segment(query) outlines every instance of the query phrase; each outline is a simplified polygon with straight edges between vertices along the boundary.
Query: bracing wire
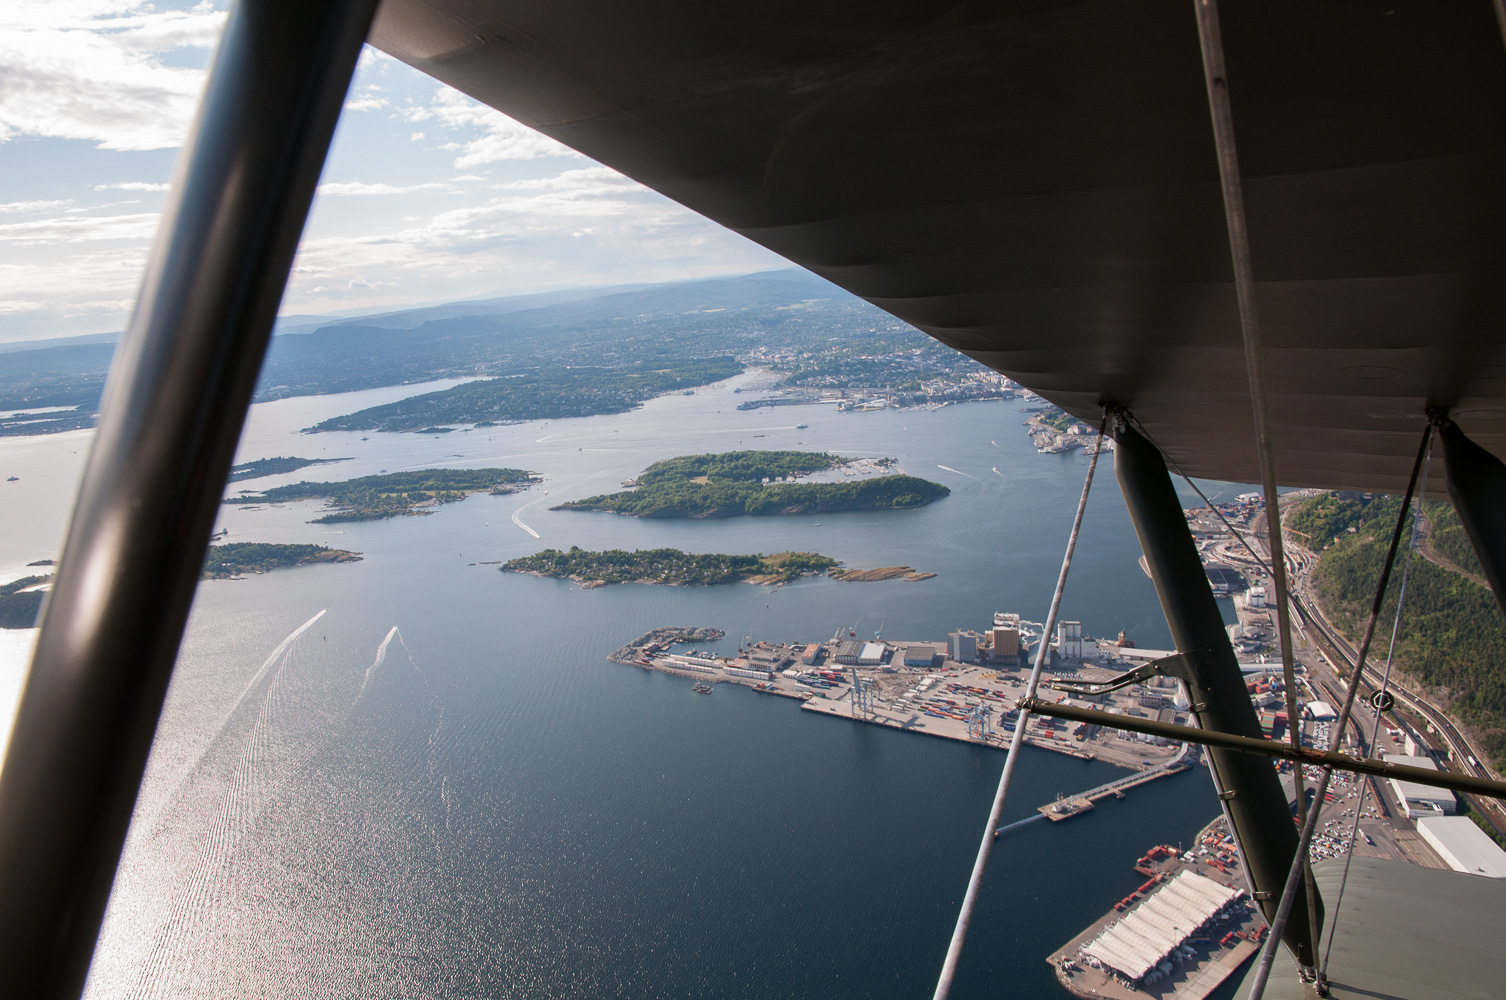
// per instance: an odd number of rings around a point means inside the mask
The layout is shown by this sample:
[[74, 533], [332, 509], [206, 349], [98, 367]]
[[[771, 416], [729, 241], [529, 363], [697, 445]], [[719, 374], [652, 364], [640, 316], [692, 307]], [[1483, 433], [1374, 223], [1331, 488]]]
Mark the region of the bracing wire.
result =
[[[1349, 679], [1344, 703], [1330, 737], [1330, 751], [1337, 751], [1349, 721], [1396, 557], [1400, 540], [1418, 483], [1424, 460], [1429, 451], [1436, 418], [1431, 415], [1413, 465], [1405, 498], [1393, 531], [1361, 644]], [[1297, 883], [1309, 868], [1309, 846], [1333, 771], [1330, 765], [1321, 770], [1312, 805], [1303, 821], [1297, 849], [1267, 940], [1263, 946], [1247, 1000], [1261, 1000], [1274, 960], [1275, 953], [1294, 901]], [[1303, 792], [1300, 780], [1297, 784], [1300, 805]], [[1314, 959], [1316, 963], [1318, 949], [1314, 947]]]
[[[1378, 693], [1383, 696], [1388, 692], [1402, 612], [1406, 599], [1410, 568], [1417, 544], [1422, 516], [1422, 492], [1419, 492], [1399, 588], [1398, 598], [1386, 660]], [[1325, 981], [1338, 921], [1367, 794], [1371, 779], [1363, 779], [1361, 783], [1360, 794], [1345, 856], [1345, 862], [1330, 922], [1330, 929], [1319, 973], [1320, 981]], [[1376, 698], [1370, 744], [1372, 751], [1377, 744], [1384, 708], [1384, 699]], [[1429, 445], [1424, 463], [1421, 482], [1425, 485], [1430, 472], [1431, 450]]]
[[[1293, 750], [1300, 749], [1300, 733], [1294, 723], [1299, 719], [1292, 647], [1290, 612], [1278, 493], [1263, 373], [1263, 351], [1248, 228], [1224, 54], [1217, 0], [1194, 0], [1206, 88], [1218, 164], [1257, 449], [1266, 509], [1273, 586], [1275, 590], [1278, 634], [1281, 646], [1283, 674]], [[1306, 898], [1314, 964], [1318, 948], [1316, 894], [1310, 871], [1304, 865], [1307, 888]], [[1306, 821], [1305, 779], [1300, 768], [1295, 771], [1299, 821]]]
[[[954, 930], [932, 1000], [946, 1000], [950, 991], [981, 885], [1030, 716], [1029, 710], [1020, 707], [1004, 766]], [[1037, 697], [1050, 633], [1056, 621], [1079, 535], [1089, 494], [1096, 470], [1109, 417], [1106, 410], [1098, 431], [1082, 492], [1077, 506], [1057, 582], [1038, 644], [1025, 698], [1027, 703]]]

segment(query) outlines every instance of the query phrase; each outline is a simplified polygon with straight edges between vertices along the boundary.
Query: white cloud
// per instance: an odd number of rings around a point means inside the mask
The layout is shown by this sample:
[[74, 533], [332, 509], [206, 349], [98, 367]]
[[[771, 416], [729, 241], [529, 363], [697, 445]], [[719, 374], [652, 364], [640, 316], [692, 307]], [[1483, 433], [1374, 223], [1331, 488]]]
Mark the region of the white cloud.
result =
[[431, 106], [434, 116], [443, 124], [453, 129], [480, 130], [482, 134], [466, 141], [443, 145], [444, 149], [457, 151], [461, 154], [454, 161], [455, 168], [464, 170], [487, 163], [555, 157], [583, 158], [573, 150], [454, 90], [446, 88], [437, 93]]
[[148, 240], [155, 234], [159, 217], [159, 213], [139, 213], [113, 216], [70, 216], [15, 223], [0, 224], [0, 242], [22, 245], [47, 245], [114, 240]]
[[147, 150], [181, 145], [203, 86], [204, 71], [167, 64], [161, 56], [186, 49], [205, 49], [215, 44], [226, 15], [204, 2], [188, 10], [163, 11], [136, 0], [7, 0], [0, 8], [0, 142], [21, 135], [85, 140], [111, 150]]
[[66, 208], [72, 202], [68, 200], [32, 200], [4, 203], [0, 203], [0, 214], [14, 214], [53, 211]]
[[166, 192], [170, 186], [166, 183], [132, 182], [119, 182], [94, 185], [93, 189], [97, 191], [114, 190], [150, 192]]
[[402, 186], [397, 186], [384, 183], [367, 183], [356, 181], [350, 182], [329, 182], [318, 186], [317, 193], [322, 196], [361, 196], [406, 194], [425, 191], [454, 191], [449, 184], [431, 182]]
[[388, 107], [389, 103], [386, 99], [368, 92], [348, 98], [343, 107], [345, 111], [362, 111], [375, 110]]

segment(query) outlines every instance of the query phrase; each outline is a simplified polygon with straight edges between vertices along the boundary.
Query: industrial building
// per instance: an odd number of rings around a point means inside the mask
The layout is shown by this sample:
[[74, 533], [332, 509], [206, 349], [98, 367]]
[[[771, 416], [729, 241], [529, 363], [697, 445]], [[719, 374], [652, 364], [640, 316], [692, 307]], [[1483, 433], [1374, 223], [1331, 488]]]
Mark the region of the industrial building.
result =
[[1204, 567], [1212, 592], [1218, 596], [1224, 596], [1241, 591], [1245, 588], [1245, 581], [1243, 576], [1233, 567], [1217, 564], [1209, 564]]
[[914, 645], [906, 648], [903, 655], [903, 665], [907, 667], [928, 668], [934, 666], [937, 651], [935, 647], [930, 645]]
[[1085, 645], [1080, 621], [1058, 621], [1057, 626], [1056, 655], [1058, 659], [1070, 661], [1075, 660], [1081, 660], [1085, 654]]
[[1018, 657], [1021, 651], [1020, 644], [1020, 615], [1007, 613], [996, 613], [991, 634], [992, 646], [992, 658], [996, 661]]
[[790, 661], [790, 656], [782, 649], [766, 649], [754, 647], [746, 652], [745, 658], [752, 667], [768, 670], [779, 670]]
[[849, 639], [840, 641], [832, 658], [834, 663], [846, 665], [854, 665], [858, 663], [860, 654], [865, 644], [856, 640]]
[[949, 658], [957, 662], [970, 663], [976, 661], [979, 635], [974, 632], [960, 630], [949, 633]]
[[[1395, 778], [1387, 778], [1392, 790], [1408, 818], [1415, 820], [1432, 816], [1453, 815], [1457, 809], [1457, 800], [1451, 791]], [[1388, 762], [1436, 770], [1437, 766], [1430, 757], [1393, 754], [1384, 754], [1383, 759]]]
[[1165, 974], [1171, 970], [1168, 960], [1186, 941], [1217, 916], [1226, 912], [1244, 896], [1243, 891], [1227, 887], [1189, 870], [1184, 870], [1157, 890], [1122, 919], [1108, 926], [1101, 934], [1082, 949], [1083, 956], [1104, 966], [1131, 982], [1139, 983], [1156, 973]]
[[1506, 851], [1469, 818], [1460, 816], [1436, 816], [1419, 819], [1416, 824], [1419, 834], [1455, 871], [1492, 878], [1506, 878]]
[[870, 642], [862, 644], [855, 662], [861, 666], [877, 666], [883, 663], [888, 652], [887, 646], [880, 642]]

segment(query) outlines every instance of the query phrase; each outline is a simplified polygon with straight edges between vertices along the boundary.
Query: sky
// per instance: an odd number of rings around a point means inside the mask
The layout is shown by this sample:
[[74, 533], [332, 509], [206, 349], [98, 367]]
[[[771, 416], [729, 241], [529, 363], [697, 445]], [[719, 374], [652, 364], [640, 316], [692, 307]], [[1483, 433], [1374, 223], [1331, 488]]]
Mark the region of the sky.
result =
[[[283, 315], [365, 311], [572, 287], [745, 273], [785, 265], [781, 258], [367, 46], [359, 62], [282, 305]], [[227, 3], [140, 3], [129, 0], [3, 0], [0, 4], [0, 343], [117, 331], [129, 318], [174, 168], [226, 16]]]

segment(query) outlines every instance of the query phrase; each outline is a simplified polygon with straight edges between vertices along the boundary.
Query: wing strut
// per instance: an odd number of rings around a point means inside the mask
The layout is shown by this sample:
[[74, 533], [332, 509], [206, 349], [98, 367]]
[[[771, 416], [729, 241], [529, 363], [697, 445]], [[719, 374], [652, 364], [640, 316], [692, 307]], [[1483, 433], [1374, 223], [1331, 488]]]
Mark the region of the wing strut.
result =
[[101, 414], [0, 777], [0, 961], [8, 995], [42, 999], [76, 997], [83, 987], [224, 485], [319, 174], [375, 7], [375, 0], [240, 0], [229, 15], [188, 142], [181, 156], [134, 314], [118, 348], [102, 401]]
[[[1294, 724], [1299, 718], [1285, 560], [1277, 484], [1265, 395], [1262, 346], [1247, 222], [1223, 49], [1217, 0], [1194, 0], [1223, 196], [1263, 491], [1281, 653], [1288, 717]], [[1307, 953], [1312, 960], [1301, 962], [1304, 978], [1314, 969], [1321, 925], [1318, 899], [1310, 865], [1304, 855], [1302, 859], [1311, 942]], [[1307, 807], [1303, 775], [1299, 767], [1294, 773], [1298, 819], [1305, 824]], [[1293, 748], [1300, 748], [1301, 735], [1298, 726], [1290, 725], [1288, 734]]]

